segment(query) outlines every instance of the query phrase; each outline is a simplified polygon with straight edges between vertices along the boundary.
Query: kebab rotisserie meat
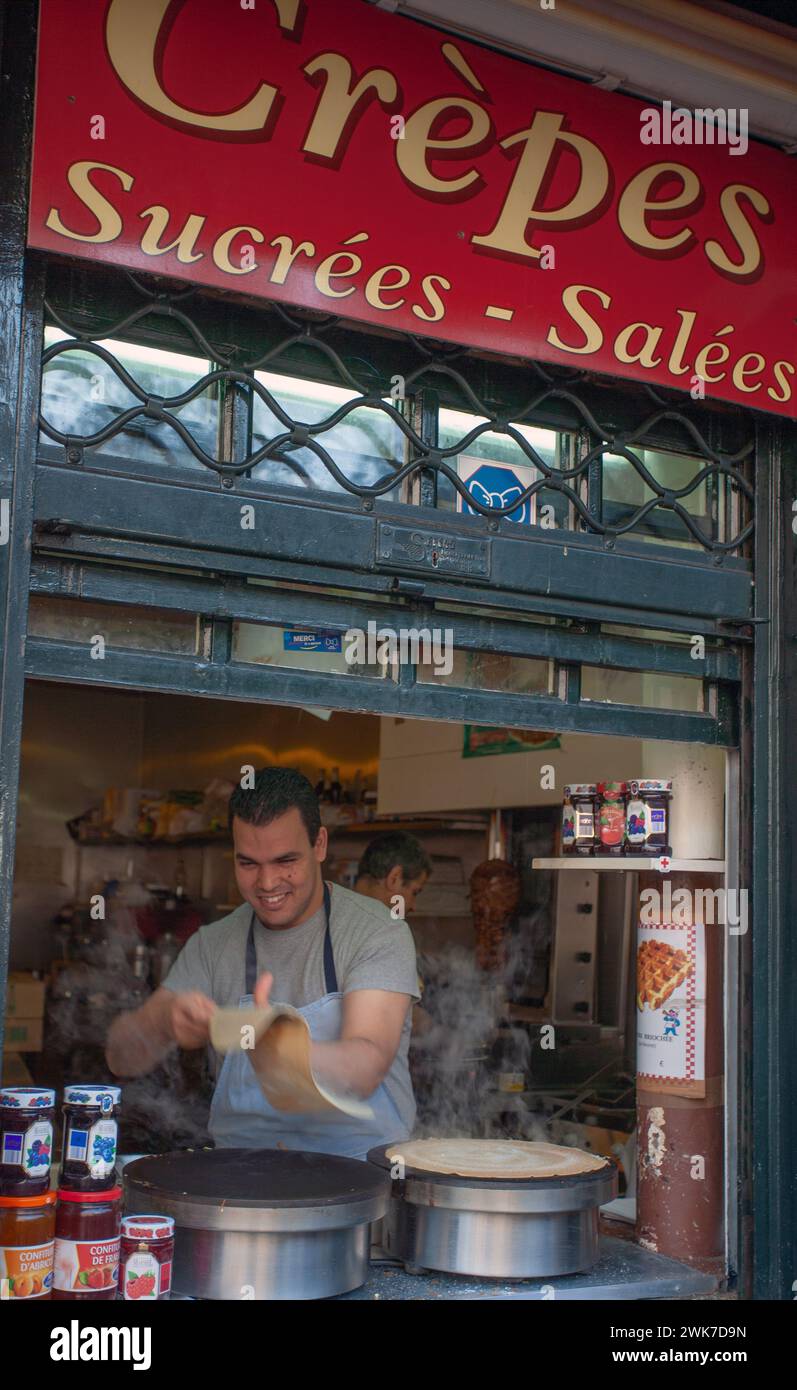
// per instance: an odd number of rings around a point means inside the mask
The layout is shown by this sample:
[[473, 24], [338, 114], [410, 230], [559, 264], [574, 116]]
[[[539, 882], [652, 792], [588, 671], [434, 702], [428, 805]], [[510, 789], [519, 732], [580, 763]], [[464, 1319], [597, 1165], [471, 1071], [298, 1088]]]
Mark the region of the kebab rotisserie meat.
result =
[[520, 875], [515, 867], [503, 860], [492, 859], [482, 863], [473, 871], [470, 881], [470, 894], [476, 940], [476, 956], [479, 967], [485, 971], [502, 972], [507, 964], [507, 927], [520, 899]]

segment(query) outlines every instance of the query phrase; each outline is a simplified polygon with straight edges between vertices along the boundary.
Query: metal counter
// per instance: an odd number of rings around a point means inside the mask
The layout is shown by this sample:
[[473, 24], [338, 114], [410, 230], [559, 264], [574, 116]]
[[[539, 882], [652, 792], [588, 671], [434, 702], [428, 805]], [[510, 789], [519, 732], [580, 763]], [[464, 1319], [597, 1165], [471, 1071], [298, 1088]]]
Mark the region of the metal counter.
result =
[[372, 1258], [370, 1275], [362, 1287], [337, 1297], [343, 1300], [387, 1301], [430, 1300], [498, 1301], [589, 1300], [606, 1300], [679, 1299], [712, 1292], [718, 1287], [716, 1279], [671, 1259], [647, 1251], [632, 1241], [603, 1236], [599, 1240], [599, 1260], [588, 1272], [542, 1280], [535, 1279], [512, 1281], [479, 1279], [436, 1273], [408, 1275], [401, 1267]]

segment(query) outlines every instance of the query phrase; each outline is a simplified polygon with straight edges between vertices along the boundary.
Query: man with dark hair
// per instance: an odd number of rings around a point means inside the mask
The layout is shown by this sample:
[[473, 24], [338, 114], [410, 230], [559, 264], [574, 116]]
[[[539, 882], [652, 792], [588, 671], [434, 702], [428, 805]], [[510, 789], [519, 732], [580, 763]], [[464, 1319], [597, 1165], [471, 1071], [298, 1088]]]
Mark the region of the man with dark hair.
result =
[[[391, 920], [402, 920], [415, 910], [417, 897], [431, 873], [432, 861], [418, 839], [407, 832], [397, 830], [383, 833], [369, 842], [359, 862], [355, 888], [361, 894], [383, 904], [390, 912]], [[416, 1003], [412, 1011], [412, 1031], [415, 1038], [429, 1032], [433, 1023], [426, 1010]], [[421, 959], [416, 958], [416, 978], [418, 995], [422, 996], [424, 990]]]
[[138, 1076], [154, 1068], [174, 1045], [193, 1050], [208, 1045], [210, 1020], [218, 1007], [276, 1002], [292, 1005], [304, 1015], [311, 1032], [311, 1065], [329, 1087], [367, 1099], [374, 1115], [370, 1120], [332, 1112], [306, 1114], [277, 1112], [267, 1103], [245, 1050], [227, 1054], [218, 1073], [210, 1117], [209, 1131], [219, 1147], [287, 1147], [364, 1158], [370, 1146], [409, 1137], [416, 1112], [408, 1068], [411, 1003], [418, 999], [414, 946], [408, 927], [356, 893], [324, 881], [321, 868], [327, 853], [327, 831], [321, 824], [317, 798], [308, 780], [292, 768], [266, 767], [254, 777], [252, 787], [238, 786], [229, 801], [236, 878], [244, 903], [220, 921], [203, 927], [187, 942], [161, 986], [141, 1008], [118, 1016], [110, 1028], [106, 1055], [110, 1069], [119, 1076]]
[[390, 831], [375, 837], [367, 846], [359, 862], [356, 883], [356, 891], [381, 902], [390, 909], [397, 898], [403, 899], [400, 916], [414, 910], [417, 897], [431, 873], [431, 860], [418, 839], [406, 832]]

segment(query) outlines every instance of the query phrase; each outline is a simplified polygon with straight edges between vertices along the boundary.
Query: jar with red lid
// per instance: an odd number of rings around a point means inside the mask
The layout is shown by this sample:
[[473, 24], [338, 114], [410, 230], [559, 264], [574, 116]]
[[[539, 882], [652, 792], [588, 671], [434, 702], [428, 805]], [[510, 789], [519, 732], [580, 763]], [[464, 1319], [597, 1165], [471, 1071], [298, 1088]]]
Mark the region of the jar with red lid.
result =
[[123, 1217], [121, 1231], [120, 1283], [121, 1296], [126, 1300], [167, 1300], [170, 1294], [174, 1247], [174, 1220], [170, 1217], [152, 1214]]
[[29, 1197], [41, 1195], [49, 1189], [53, 1139], [53, 1117], [55, 1101], [55, 1090], [31, 1086], [0, 1088], [0, 1197]]
[[0, 1197], [0, 1300], [39, 1300], [51, 1298], [53, 1271], [56, 1192], [50, 1191], [31, 1197]]
[[621, 855], [624, 851], [626, 827], [626, 783], [618, 781], [598, 782], [598, 792], [601, 799], [598, 820], [598, 826], [601, 848], [612, 855]]
[[53, 1300], [115, 1300], [118, 1288], [122, 1188], [116, 1187], [102, 1192], [81, 1192], [59, 1189], [56, 1216], [54, 1263]]

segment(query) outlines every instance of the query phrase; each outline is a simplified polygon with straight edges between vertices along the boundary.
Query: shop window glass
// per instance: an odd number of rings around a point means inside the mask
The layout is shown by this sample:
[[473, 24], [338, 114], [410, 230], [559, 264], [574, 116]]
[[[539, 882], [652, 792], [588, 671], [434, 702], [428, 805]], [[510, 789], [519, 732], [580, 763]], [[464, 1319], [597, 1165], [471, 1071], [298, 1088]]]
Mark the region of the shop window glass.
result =
[[[510, 435], [487, 430], [467, 444], [460, 453], [447, 459], [448, 465], [456, 471], [474, 495], [494, 506], [504, 506], [539, 478], [540, 472], [524, 449]], [[571, 467], [573, 441], [571, 436], [529, 424], [514, 424], [513, 428], [549, 467], [564, 471]], [[545, 515], [547, 524], [561, 529], [568, 527], [568, 501], [561, 493], [543, 488], [506, 519], [521, 524], [540, 524], [544, 506], [552, 509]], [[486, 423], [486, 418], [462, 411], [444, 408], [439, 411], [439, 445], [441, 449], [454, 448], [476, 428]], [[468, 503], [459, 497], [452, 483], [441, 474], [438, 485], [438, 506], [447, 510], [472, 511]]]
[[447, 651], [441, 634], [437, 628], [438, 642], [427, 649], [426, 658], [418, 661], [416, 679], [419, 683], [443, 685], [460, 688], [493, 690], [501, 692], [544, 695], [551, 693], [553, 664], [546, 659], [527, 658], [492, 652], [457, 649]]
[[[657, 495], [640, 475], [632, 463], [624, 457], [607, 453], [603, 456], [603, 521], [613, 526], [623, 524], [641, 507]], [[688, 486], [705, 465], [706, 459], [658, 451], [633, 444], [630, 449], [660, 486], [676, 491]], [[702, 549], [699, 542], [691, 536], [682, 520], [670, 511], [654, 509], [639, 526], [625, 534], [642, 537], [655, 543]], [[695, 520], [706, 537], [711, 540], [713, 532], [707, 483], [705, 479], [679, 501], [681, 505]]]
[[369, 651], [366, 633], [360, 653], [352, 639], [347, 640], [345, 634], [321, 629], [312, 630], [284, 628], [249, 622], [234, 622], [233, 627], [232, 654], [234, 661], [313, 671], [328, 675], [353, 675], [383, 678], [389, 673], [389, 661], [383, 660], [369, 661], [369, 656], [378, 655], [378, 651]]
[[[380, 408], [360, 406], [348, 413], [333, 427], [314, 436], [345, 478], [358, 486], [373, 486], [388, 482], [404, 464], [406, 456], [406, 439], [394, 421]], [[349, 402], [359, 400], [359, 393], [330, 385], [301, 380], [269, 372], [256, 372], [255, 377], [296, 424], [314, 425], [328, 419]], [[264, 459], [254, 467], [251, 474], [259, 480], [285, 487], [310, 488], [349, 495], [345, 486], [334, 477], [323, 460], [309, 447], [287, 445], [280, 450], [278, 457]], [[255, 394], [253, 400], [251, 449], [253, 453], [289, 430], [265, 401]], [[381, 496], [389, 500], [399, 500], [399, 489], [390, 489]]]
[[86, 600], [54, 598], [31, 594], [28, 618], [28, 635], [62, 642], [91, 644], [97, 636], [103, 636], [107, 648], [136, 649], [183, 655], [196, 655], [198, 648], [198, 620], [196, 615], [169, 610], [98, 603]]
[[662, 673], [636, 672], [616, 669], [583, 665], [581, 669], [581, 700], [586, 701], [629, 705], [673, 711], [701, 712], [703, 708], [703, 683], [701, 679]]
[[[84, 348], [74, 347], [54, 357], [45, 366], [42, 379], [41, 412], [44, 419], [62, 433], [79, 438], [94, 434], [112, 424], [121, 414], [142, 404], [105, 361]], [[175, 397], [184, 393], [213, 368], [213, 364], [202, 358], [109, 339], [98, 344], [113, 354], [138, 386], [150, 396]], [[176, 464], [182, 468], [205, 469], [170, 424], [139, 415], [104, 443], [92, 447], [91, 458], [116, 458], [158, 464]], [[168, 408], [208, 456], [218, 458], [218, 383], [214, 383], [186, 404]], [[45, 347], [71, 339], [61, 330], [51, 326], [45, 329]], [[40, 439], [44, 446], [54, 444], [43, 432]]]

